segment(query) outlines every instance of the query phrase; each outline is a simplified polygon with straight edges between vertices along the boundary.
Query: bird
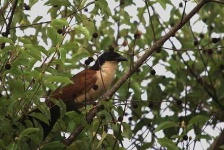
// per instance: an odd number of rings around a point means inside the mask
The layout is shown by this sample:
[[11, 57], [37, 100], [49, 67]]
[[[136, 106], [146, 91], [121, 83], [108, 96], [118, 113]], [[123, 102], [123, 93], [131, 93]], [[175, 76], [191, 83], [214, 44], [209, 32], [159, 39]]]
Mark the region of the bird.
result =
[[[72, 83], [59, 87], [49, 95], [50, 99], [62, 100], [65, 104], [66, 108], [66, 111], [76, 111], [86, 105], [91, 104], [94, 102], [108, 90], [111, 85], [115, 75], [119, 62], [126, 61], [128, 60], [118, 53], [114, 51], [105, 51], [97, 58], [94, 64], [90, 67], [83, 70], [75, 75], [71, 79]], [[49, 100], [46, 103], [50, 110], [50, 114], [49, 124], [43, 121], [33, 117], [32, 115], [28, 115], [28, 119], [33, 122], [35, 120], [40, 124], [43, 129], [43, 139], [46, 139], [55, 124], [60, 117], [60, 107]], [[35, 109], [29, 113], [41, 113], [40, 109]], [[88, 60], [86, 63], [89, 64]]]

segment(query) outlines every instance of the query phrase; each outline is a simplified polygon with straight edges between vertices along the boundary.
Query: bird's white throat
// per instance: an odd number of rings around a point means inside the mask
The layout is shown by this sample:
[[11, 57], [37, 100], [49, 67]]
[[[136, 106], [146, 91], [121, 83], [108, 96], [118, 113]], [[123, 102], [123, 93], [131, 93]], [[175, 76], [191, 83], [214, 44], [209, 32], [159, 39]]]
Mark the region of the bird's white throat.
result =
[[102, 68], [98, 71], [97, 72], [97, 78], [100, 79], [98, 83], [99, 85], [100, 86], [104, 88], [105, 92], [106, 92], [106, 91], [110, 86], [113, 80], [118, 66], [118, 62], [114, 61], [107, 61], [100, 67]]

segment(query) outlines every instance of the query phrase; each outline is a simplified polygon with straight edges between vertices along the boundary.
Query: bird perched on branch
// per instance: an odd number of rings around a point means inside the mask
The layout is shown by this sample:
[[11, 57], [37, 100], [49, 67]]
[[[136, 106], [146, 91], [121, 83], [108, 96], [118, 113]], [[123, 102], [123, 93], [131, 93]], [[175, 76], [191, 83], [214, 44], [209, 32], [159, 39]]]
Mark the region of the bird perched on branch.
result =
[[[90, 104], [96, 100], [106, 92], [110, 86], [116, 73], [116, 70], [119, 62], [123, 61], [127, 61], [127, 59], [119, 54], [115, 52], [111, 51], [107, 51], [100, 55], [96, 60], [94, 65], [78, 73], [71, 78], [73, 83], [63, 86], [61, 86], [54, 91], [50, 96], [50, 98], [61, 100], [65, 103], [67, 111], [78, 109], [86, 105], [86, 104]], [[51, 117], [48, 124], [32, 116], [28, 116], [29, 120], [35, 120], [42, 126], [44, 134], [44, 140], [52, 129], [54, 125], [60, 117], [60, 109], [58, 105], [54, 105], [51, 101], [47, 104], [50, 108]], [[34, 109], [31, 113], [35, 112], [36, 113], [40, 113], [40, 109]]]

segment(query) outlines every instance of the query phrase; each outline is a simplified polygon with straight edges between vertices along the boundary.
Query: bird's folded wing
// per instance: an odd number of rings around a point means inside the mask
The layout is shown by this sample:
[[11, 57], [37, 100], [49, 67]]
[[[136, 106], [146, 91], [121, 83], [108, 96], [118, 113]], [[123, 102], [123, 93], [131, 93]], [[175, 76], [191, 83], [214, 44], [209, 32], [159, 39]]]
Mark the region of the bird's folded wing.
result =
[[93, 86], [94, 85], [95, 85], [97, 78], [95, 74], [95, 71], [93, 70], [86, 69], [77, 74], [73, 76], [71, 80], [73, 81], [73, 83], [63, 86], [62, 86], [58, 88], [52, 93], [50, 97], [57, 99], [60, 99], [64, 101], [64, 102], [73, 100], [82, 94], [89, 91]]

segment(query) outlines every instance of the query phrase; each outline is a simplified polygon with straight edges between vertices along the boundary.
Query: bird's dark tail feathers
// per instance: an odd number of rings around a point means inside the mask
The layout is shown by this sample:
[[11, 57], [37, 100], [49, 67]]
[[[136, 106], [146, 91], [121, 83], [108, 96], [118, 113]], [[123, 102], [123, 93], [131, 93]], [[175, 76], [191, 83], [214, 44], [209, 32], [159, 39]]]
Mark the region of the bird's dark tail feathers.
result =
[[[30, 115], [26, 115], [28, 116], [26, 118], [32, 122], [35, 127], [35, 123], [34, 123], [35, 121], [38, 122], [43, 129], [43, 140], [47, 139], [46, 138], [53, 128], [53, 127], [57, 121], [60, 117], [60, 107], [58, 105], [54, 105], [54, 106], [50, 108], [50, 117], [49, 124], [48, 124], [41, 120]], [[37, 113], [42, 113], [38, 108], [33, 110], [28, 114]], [[26, 125], [24, 121], [21, 122], [25, 127]]]

